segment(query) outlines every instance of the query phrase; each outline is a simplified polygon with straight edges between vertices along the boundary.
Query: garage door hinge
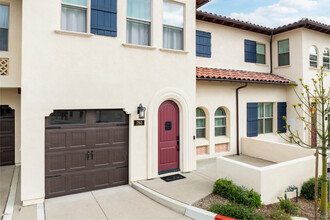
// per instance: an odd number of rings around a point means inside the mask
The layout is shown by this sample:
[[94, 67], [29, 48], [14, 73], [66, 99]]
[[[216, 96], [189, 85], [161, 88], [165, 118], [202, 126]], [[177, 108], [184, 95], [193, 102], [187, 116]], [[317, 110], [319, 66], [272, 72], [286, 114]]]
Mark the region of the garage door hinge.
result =
[[47, 176], [45, 177], [46, 179], [51, 178], [59, 177], [63, 175], [53, 175], [51, 176]]

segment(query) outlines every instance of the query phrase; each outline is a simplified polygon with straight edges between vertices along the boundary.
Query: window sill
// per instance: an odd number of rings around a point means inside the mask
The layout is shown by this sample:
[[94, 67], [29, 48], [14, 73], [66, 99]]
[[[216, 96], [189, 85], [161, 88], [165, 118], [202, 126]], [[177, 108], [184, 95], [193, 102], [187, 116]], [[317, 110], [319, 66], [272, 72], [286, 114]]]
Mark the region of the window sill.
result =
[[171, 49], [161, 48], [158, 50], [166, 52], [178, 53], [187, 54], [190, 52], [183, 50], [179, 50]]
[[269, 67], [269, 65], [267, 64], [255, 63], [256, 66], [260, 66]]
[[77, 32], [69, 31], [59, 30], [55, 30], [55, 33], [60, 34], [75, 36], [86, 37], [90, 37], [94, 36], [94, 34], [88, 33]]
[[309, 67], [310, 70], [316, 70], [317, 72], [318, 68], [313, 67]]
[[278, 69], [287, 68], [291, 68], [291, 65], [288, 65], [284, 66], [280, 66], [274, 67], [274, 69]]
[[196, 141], [196, 147], [202, 146], [209, 145], [209, 140], [208, 140], [205, 138], [197, 138]]
[[230, 138], [226, 136], [217, 136], [219, 137], [215, 137], [215, 144], [229, 143], [230, 142]]
[[136, 44], [122, 43], [123, 46], [133, 48], [147, 49], [151, 50], [155, 50], [157, 48], [150, 46], [138, 45]]

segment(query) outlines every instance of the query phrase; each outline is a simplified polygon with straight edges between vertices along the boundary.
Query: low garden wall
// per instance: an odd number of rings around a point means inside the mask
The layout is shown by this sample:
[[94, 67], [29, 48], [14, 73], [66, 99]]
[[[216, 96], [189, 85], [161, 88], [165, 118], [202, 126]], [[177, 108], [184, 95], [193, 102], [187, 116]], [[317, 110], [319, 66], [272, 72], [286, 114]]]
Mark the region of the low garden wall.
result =
[[[237, 185], [243, 185], [249, 189], [253, 188], [257, 192], [261, 194], [261, 199], [264, 204], [268, 204], [278, 202], [277, 196], [284, 197], [284, 192], [288, 186], [293, 185], [298, 186], [300, 192], [302, 184], [310, 178], [314, 176], [315, 172], [315, 158], [312, 151], [303, 149], [289, 144], [281, 144], [253, 139], [245, 138], [243, 140], [242, 151], [244, 155], [274, 162], [277, 164], [261, 167], [257, 167], [241, 162], [224, 157], [217, 157], [217, 177], [230, 179]], [[288, 197], [291, 198], [295, 196], [295, 193], [288, 193]]]

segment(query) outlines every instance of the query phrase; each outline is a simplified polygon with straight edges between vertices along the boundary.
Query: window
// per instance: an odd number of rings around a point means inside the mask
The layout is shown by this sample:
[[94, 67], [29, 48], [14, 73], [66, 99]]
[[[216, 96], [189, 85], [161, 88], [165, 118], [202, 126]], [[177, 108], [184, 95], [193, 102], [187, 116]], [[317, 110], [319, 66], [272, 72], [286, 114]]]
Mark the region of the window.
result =
[[184, 48], [183, 36], [184, 32], [184, 6], [181, 4], [164, 1], [163, 10], [163, 47], [169, 49], [183, 50]]
[[84, 111], [75, 110], [71, 111], [61, 110], [57, 110], [50, 114], [50, 123], [51, 125], [62, 124], [84, 124], [86, 120], [86, 112]]
[[142, 45], [150, 46], [150, 39], [151, 9], [151, 5], [150, 0], [127, 0], [127, 43]]
[[217, 109], [215, 113], [215, 136], [225, 136], [226, 134], [226, 114], [223, 108], [221, 108], [221, 107]]
[[128, 116], [123, 112], [125, 111], [119, 110], [98, 110], [100, 111], [96, 111], [96, 123], [123, 123], [128, 122]]
[[278, 65], [281, 66], [290, 65], [290, 61], [289, 44], [289, 39], [286, 40], [278, 41]]
[[260, 64], [265, 64], [265, 44], [263, 44], [257, 43], [257, 51], [256, 49], [257, 54], [257, 58], [256, 62]]
[[205, 138], [206, 128], [206, 117], [205, 113], [201, 108], [197, 108], [196, 111], [196, 137], [199, 138]]
[[315, 46], [312, 46], [310, 49], [310, 56], [309, 54], [310, 60], [310, 67], [318, 68], [316, 67], [318, 66], [317, 63], [318, 62], [317, 55], [317, 50]]
[[265, 64], [266, 60], [265, 53], [265, 44], [257, 43], [256, 41], [246, 40], [245, 41], [245, 62], [264, 64]]
[[268, 133], [272, 133], [273, 131], [273, 104], [271, 103], [258, 103], [258, 134]]
[[323, 65], [325, 69], [330, 69], [330, 60], [329, 51], [328, 49], [324, 49], [323, 54]]
[[61, 28], [62, 30], [78, 32], [86, 32], [87, 30], [87, 0], [62, 0], [62, 15]]
[[196, 30], [196, 56], [205, 57], [211, 57], [211, 33], [209, 32], [207, 32]]
[[4, 51], [8, 51], [8, 23], [9, 11], [9, 7], [5, 5], [0, 5], [0, 50]]

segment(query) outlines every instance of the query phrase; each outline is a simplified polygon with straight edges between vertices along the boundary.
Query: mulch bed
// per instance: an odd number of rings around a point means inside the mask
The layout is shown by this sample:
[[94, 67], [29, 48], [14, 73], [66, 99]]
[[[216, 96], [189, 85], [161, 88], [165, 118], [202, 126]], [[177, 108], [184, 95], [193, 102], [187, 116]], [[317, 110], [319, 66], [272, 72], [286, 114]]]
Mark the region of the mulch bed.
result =
[[[216, 194], [212, 193], [205, 197], [193, 204], [193, 206], [207, 210], [209, 210], [211, 205], [211, 204], [220, 203], [225, 203], [230, 201]], [[310, 219], [314, 219], [314, 201], [307, 200], [299, 196], [298, 203], [300, 206], [298, 217], [304, 217]], [[260, 206], [256, 211], [258, 214], [262, 215], [268, 219], [273, 219], [268, 216], [268, 215], [271, 211], [272, 212], [279, 203], [272, 203], [274, 204], [264, 205]], [[296, 203], [296, 199], [294, 198], [290, 200], [292, 203]], [[328, 216], [330, 216], [330, 211], [328, 211]]]

